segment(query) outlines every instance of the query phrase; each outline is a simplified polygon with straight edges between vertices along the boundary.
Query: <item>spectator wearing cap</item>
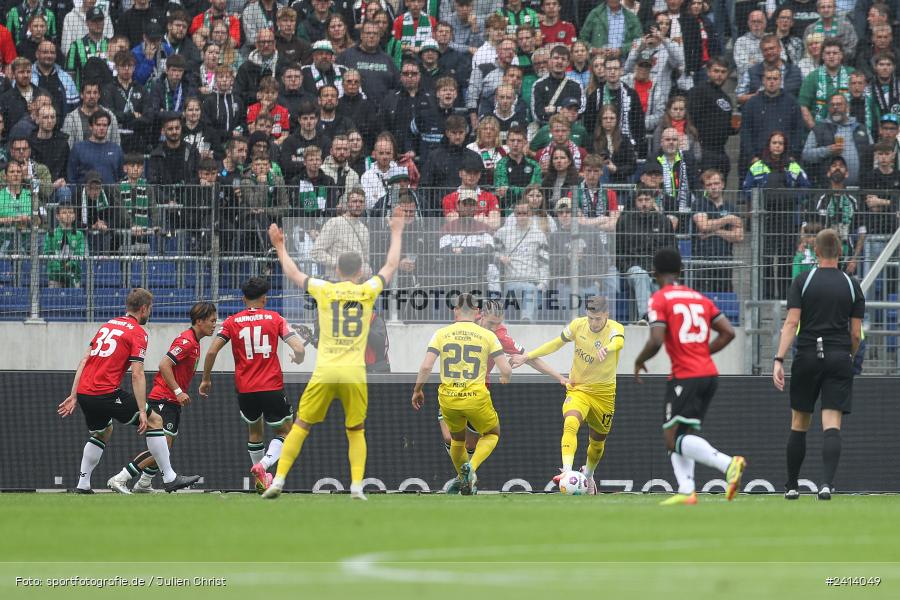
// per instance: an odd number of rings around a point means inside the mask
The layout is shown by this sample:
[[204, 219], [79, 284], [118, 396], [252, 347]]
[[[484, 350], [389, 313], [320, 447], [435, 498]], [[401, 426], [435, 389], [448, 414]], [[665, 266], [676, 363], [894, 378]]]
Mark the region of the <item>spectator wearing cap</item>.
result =
[[275, 78], [280, 74], [283, 67], [276, 49], [274, 32], [268, 28], [257, 33], [256, 49], [250, 53], [247, 60], [238, 69], [235, 82], [235, 91], [246, 105], [252, 104], [255, 100], [259, 83], [263, 77], [269, 76]]
[[410, 178], [408, 170], [406, 167], [397, 166], [390, 169], [387, 176], [386, 192], [375, 204], [372, 208], [367, 211], [369, 217], [377, 219], [389, 219], [391, 213], [398, 204], [400, 196], [411, 196], [418, 208], [418, 197], [415, 192], [410, 187]]
[[[240, 47], [241, 43], [241, 21], [239, 15], [231, 15], [227, 13], [226, 8], [227, 0], [209, 0], [209, 9], [196, 15], [191, 22], [189, 29], [189, 33], [194, 34], [199, 28], [204, 27], [211, 32], [214, 22], [219, 21], [224, 22], [228, 29], [229, 34], [234, 42], [235, 47]], [[263, 29], [270, 25], [263, 23], [259, 29]]]
[[443, 213], [441, 199], [449, 189], [457, 188], [461, 182], [459, 174], [464, 163], [480, 166], [482, 161], [479, 155], [466, 147], [467, 127], [466, 120], [458, 115], [452, 115], [446, 119], [444, 135], [446, 141], [431, 150], [422, 168], [419, 188], [432, 196], [423, 198], [425, 215], [434, 216]]
[[44, 240], [43, 253], [55, 257], [47, 263], [48, 287], [53, 288], [76, 288], [81, 287], [81, 259], [86, 256], [86, 242], [84, 232], [75, 228], [76, 214], [75, 208], [70, 201], [56, 205], [56, 211], [55, 226], [48, 233]]
[[586, 42], [591, 49], [591, 56], [603, 55], [605, 57], [621, 57], [624, 61], [634, 42], [640, 39], [642, 34], [641, 24], [636, 14], [624, 8], [620, 0], [607, 0], [607, 2], [596, 7], [589, 13], [579, 34], [579, 39]]
[[441, 54], [437, 42], [432, 38], [430, 38], [423, 43], [419, 51], [418, 57], [422, 68], [422, 88], [433, 94], [435, 93], [435, 86], [437, 79], [444, 75], [441, 68], [439, 61]]
[[197, 94], [196, 90], [183, 78], [187, 67], [186, 60], [179, 53], [166, 59], [165, 76], [156, 82], [148, 94], [147, 101], [147, 112], [149, 117], [154, 117], [161, 112], [182, 112], [187, 99]]
[[484, 281], [497, 280], [496, 268], [492, 264], [494, 257], [494, 247], [493, 228], [486, 224], [483, 213], [479, 214], [477, 191], [472, 189], [465, 189], [454, 193], [456, 204], [452, 219], [447, 219], [440, 233], [435, 268], [435, 276], [449, 285], [457, 286], [470, 285], [484, 285]]
[[868, 153], [871, 142], [870, 136], [863, 125], [857, 122], [855, 118], [849, 115], [848, 101], [842, 94], [836, 93], [829, 100], [827, 120], [818, 121], [808, 136], [802, 154], [802, 158], [810, 173], [814, 186], [827, 187], [829, 183], [827, 174], [830, 167], [830, 158], [841, 156], [847, 166], [847, 178], [846, 185], [857, 186], [862, 167], [861, 162]]
[[[62, 29], [62, 38], [60, 50], [64, 56], [68, 56], [70, 48], [76, 41], [83, 38], [89, 34], [88, 16], [96, 5], [96, 0], [82, 0], [81, 6], [73, 9], [65, 16]], [[103, 26], [99, 38], [108, 39], [112, 37], [114, 33], [112, 20], [103, 15]]]
[[[881, 116], [879, 123], [878, 135], [874, 143], [882, 142], [886, 142], [894, 148], [896, 153], [900, 156], [900, 140], [898, 140], [898, 133], [900, 133], [900, 115], [890, 113]], [[863, 160], [864, 167], [877, 164], [873, 155], [867, 155]], [[900, 170], [900, 158], [895, 158], [895, 166]]]
[[114, 58], [117, 73], [115, 79], [104, 87], [101, 93], [101, 103], [109, 109], [116, 117], [120, 125], [121, 144], [124, 152], [143, 152], [147, 133], [146, 120], [142, 118], [147, 111], [147, 93], [142, 85], [134, 81], [133, 75], [135, 71], [136, 61], [134, 54], [127, 51], [120, 51]]
[[[585, 107], [585, 96], [580, 84], [566, 77], [566, 69], [569, 63], [570, 51], [565, 45], [557, 45], [551, 50], [548, 74], [536, 81], [532, 91], [531, 102], [531, 111], [533, 119], [541, 125], [546, 124], [553, 115], [557, 114], [565, 101], [576, 98], [580, 103], [579, 114], [583, 114]], [[546, 0], [545, 1], [556, 2], [556, 0]]]
[[133, 78], [141, 85], [145, 85], [152, 80], [155, 81], [159, 76], [159, 69], [165, 57], [162, 47], [163, 30], [161, 25], [152, 22], [147, 24], [142, 37], [142, 42], [131, 50], [136, 62], [134, 67]]
[[490, 113], [493, 109], [496, 90], [501, 83], [509, 67], [516, 63], [516, 43], [511, 37], [501, 41], [497, 46], [496, 58], [494, 64], [485, 63], [473, 70], [466, 98], [466, 105], [469, 110], [471, 124], [473, 128], [477, 125], [478, 118]]
[[483, 168], [480, 157], [473, 161], [468, 156], [461, 166], [458, 173], [460, 184], [456, 190], [445, 196], [442, 200], [443, 216], [450, 221], [459, 217], [458, 207], [462, 197], [475, 196], [476, 204], [474, 218], [486, 224], [492, 230], [496, 230], [501, 225], [501, 218], [499, 202], [494, 194], [481, 188], [479, 184]]
[[160, 38], [162, 34], [162, 24], [165, 18], [165, 14], [158, 6], [154, 6], [150, 0], [134, 0], [133, 6], [118, 17], [116, 24], [116, 30], [117, 34], [126, 36], [129, 41], [129, 47], [133, 48], [142, 42], [144, 34], [152, 27], [160, 32]]
[[88, 246], [92, 254], [109, 254], [117, 251], [121, 242], [120, 235], [125, 226], [125, 216], [121, 209], [107, 193], [103, 186], [112, 182], [106, 181], [98, 171], [89, 171], [85, 173], [79, 201], [81, 212], [81, 223], [87, 230]]
[[640, 102], [640, 106], [643, 110], [644, 131], [654, 131], [661, 120], [665, 110], [672, 87], [671, 79], [651, 77], [653, 64], [649, 59], [641, 59], [634, 67], [633, 72], [623, 76], [622, 83], [634, 90]]
[[792, 156], [800, 156], [805, 138], [806, 130], [799, 104], [795, 98], [785, 92], [782, 86], [782, 71], [776, 66], [766, 65], [762, 79], [762, 88], [747, 101], [742, 110], [740, 157], [738, 171], [744, 173], [754, 158], [759, 156], [764, 149], [772, 132], [782, 131], [793, 146], [787, 150]]
[[378, 106], [391, 91], [400, 88], [400, 75], [396, 62], [380, 47], [380, 28], [373, 22], [366, 22], [361, 29], [359, 44], [346, 50], [340, 55], [338, 62], [348, 68], [355, 69], [360, 73], [362, 80], [362, 90], [366, 97]]
[[[67, 171], [67, 182], [77, 184], [85, 182], [85, 174], [89, 171], [98, 172], [102, 178], [103, 183], [111, 184], [121, 180], [124, 158], [123, 153], [118, 143], [112, 140], [111, 128], [114, 118], [106, 110], [97, 109], [87, 118], [89, 135], [88, 139], [83, 141], [76, 140], [71, 149]], [[71, 133], [69, 142], [72, 143]], [[72, 113], [70, 117], [76, 114]]]
[[323, 39], [314, 43], [312, 47], [312, 64], [302, 66], [303, 76], [302, 87], [306, 93], [318, 96], [318, 90], [325, 85], [333, 85], [339, 90], [339, 96], [343, 96], [343, 78], [346, 73], [347, 68], [342, 65], [335, 64], [335, 53], [331, 42]]
[[93, 6], [85, 15], [87, 31], [85, 35], [74, 40], [68, 48], [66, 62], [66, 70], [72, 74], [76, 84], [80, 86], [84, 69], [89, 59], [96, 57], [107, 61], [109, 38], [104, 35], [106, 19], [104, 12], [99, 7]]

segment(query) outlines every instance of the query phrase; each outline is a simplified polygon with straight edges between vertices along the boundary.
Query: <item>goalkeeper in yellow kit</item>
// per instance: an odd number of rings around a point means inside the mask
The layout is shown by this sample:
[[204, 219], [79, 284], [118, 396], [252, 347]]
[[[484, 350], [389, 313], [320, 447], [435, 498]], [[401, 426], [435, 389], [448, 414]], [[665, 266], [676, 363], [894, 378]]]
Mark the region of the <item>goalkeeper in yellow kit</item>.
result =
[[590, 431], [586, 465], [581, 469], [587, 479], [588, 495], [597, 494], [597, 487], [593, 477], [594, 472], [604, 453], [606, 439], [610, 431], [615, 410], [616, 372], [620, 352], [624, 345], [624, 327], [619, 323], [610, 319], [606, 297], [592, 297], [587, 304], [587, 316], [575, 319], [566, 326], [559, 337], [552, 340], [524, 355], [515, 356], [510, 360], [514, 369], [529, 360], [545, 356], [557, 351], [571, 341], [576, 344], [566, 397], [562, 406], [564, 418], [563, 434], [561, 439], [562, 473], [572, 470], [577, 444], [577, 434], [582, 422], [587, 421]]
[[[495, 333], [475, 323], [479, 310], [471, 293], [463, 293], [458, 297], [454, 310], [456, 322], [438, 330], [431, 339], [418, 373], [412, 398], [413, 409], [420, 410], [424, 403], [424, 387], [436, 361], [440, 358], [439, 367], [441, 383], [438, 389], [438, 399], [443, 419], [449, 430], [451, 438], [450, 455], [458, 474], [460, 495], [470, 495], [476, 493], [477, 469], [493, 451], [499, 440], [499, 419], [491, 401], [491, 396], [485, 383], [490, 358], [494, 360], [501, 373], [500, 383], [507, 383], [512, 370], [500, 342]], [[465, 443], [467, 423], [481, 435], [472, 457], [468, 459]]]

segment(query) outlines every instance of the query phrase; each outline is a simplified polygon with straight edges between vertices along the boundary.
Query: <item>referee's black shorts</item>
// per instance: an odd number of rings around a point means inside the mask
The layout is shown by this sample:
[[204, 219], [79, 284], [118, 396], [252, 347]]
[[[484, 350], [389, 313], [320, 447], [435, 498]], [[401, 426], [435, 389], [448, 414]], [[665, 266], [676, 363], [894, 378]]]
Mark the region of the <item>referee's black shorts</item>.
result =
[[825, 351], [823, 360], [818, 358], [813, 350], [799, 350], [794, 357], [791, 368], [790, 395], [791, 408], [804, 413], [814, 413], [817, 400], [821, 397], [821, 409], [838, 410], [848, 415], [851, 411], [852, 385], [853, 381], [852, 358], [848, 352], [836, 351]]
[[97, 433], [101, 432], [111, 425], [113, 419], [125, 424], [134, 424], [138, 422], [139, 410], [134, 395], [126, 390], [118, 389], [113, 393], [99, 396], [82, 394], [77, 394], [77, 402], [84, 415], [87, 426], [91, 433]]

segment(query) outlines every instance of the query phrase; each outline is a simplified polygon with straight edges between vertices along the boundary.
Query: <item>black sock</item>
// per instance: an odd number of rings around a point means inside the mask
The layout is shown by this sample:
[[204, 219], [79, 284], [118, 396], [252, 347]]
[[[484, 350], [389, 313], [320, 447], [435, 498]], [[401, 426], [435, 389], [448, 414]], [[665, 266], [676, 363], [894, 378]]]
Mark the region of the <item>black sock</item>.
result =
[[801, 467], [805, 458], [806, 448], [806, 432], [791, 430], [789, 436], [786, 450], [788, 479], [785, 485], [786, 489], [798, 489], [798, 479]]
[[836, 428], [831, 428], [823, 431], [823, 446], [822, 453], [824, 472], [824, 480], [823, 484], [833, 487], [833, 482], [840, 457], [842, 444], [840, 430]]

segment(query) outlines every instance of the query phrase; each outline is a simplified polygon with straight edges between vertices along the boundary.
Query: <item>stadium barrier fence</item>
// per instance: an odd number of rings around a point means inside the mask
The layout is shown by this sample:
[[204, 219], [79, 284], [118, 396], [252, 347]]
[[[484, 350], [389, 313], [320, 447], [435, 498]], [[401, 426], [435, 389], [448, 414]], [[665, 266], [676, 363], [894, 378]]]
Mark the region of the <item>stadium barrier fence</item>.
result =
[[[69, 394], [73, 372], [16, 372], [0, 371], [0, 385], [19, 408], [0, 423], [0, 489], [64, 489], [77, 483], [80, 454], [88, 436], [80, 410], [66, 420], [56, 416], [56, 405]], [[437, 422], [436, 375], [426, 389], [426, 405], [417, 413], [410, 405], [413, 382], [410, 376], [369, 376], [369, 407], [367, 423], [369, 489], [440, 491], [454, 474]], [[563, 388], [546, 378], [515, 373], [510, 385], [491, 384], [491, 393], [500, 418], [501, 439], [496, 450], [478, 472], [482, 490], [543, 491], [559, 466]], [[745, 455], [749, 463], [742, 487], [747, 492], [780, 492], [785, 478], [784, 450], [790, 421], [788, 394], [775, 391], [769, 377], [721, 377], [716, 395], [703, 426], [703, 436], [724, 453]], [[661, 434], [665, 377], [646, 377], [642, 386], [627, 376], [619, 378], [614, 422], [596, 478], [603, 491], [668, 491], [675, 483]], [[248, 489], [250, 461], [246, 449], [246, 426], [240, 417], [231, 374], [214, 374], [211, 397], [199, 399], [197, 377], [189, 392], [193, 402], [183, 410], [180, 429], [173, 448], [173, 465], [180, 473], [200, 473], [205, 479], [198, 489]], [[896, 413], [896, 378], [870, 377], [855, 380], [852, 413], [846, 417], [842, 431], [844, 451], [835, 483], [837, 490], [847, 492], [900, 492], [900, 473], [884, 466], [883, 457], [900, 453], [900, 441], [892, 427]], [[348, 488], [349, 478], [342, 410], [334, 402], [326, 422], [315, 426], [288, 480], [288, 489], [300, 490]], [[98, 490], [145, 445], [131, 426], [117, 425], [92, 480]], [[811, 431], [803, 474], [805, 490], [821, 483], [821, 431], [816, 417]], [[723, 491], [720, 474], [697, 465], [697, 489]], [[294, 406], [304, 386], [302, 377], [288, 376], [285, 389]], [[582, 462], [587, 444], [586, 428], [581, 428], [577, 460]], [[409, 351], [425, 353], [423, 346]]]

